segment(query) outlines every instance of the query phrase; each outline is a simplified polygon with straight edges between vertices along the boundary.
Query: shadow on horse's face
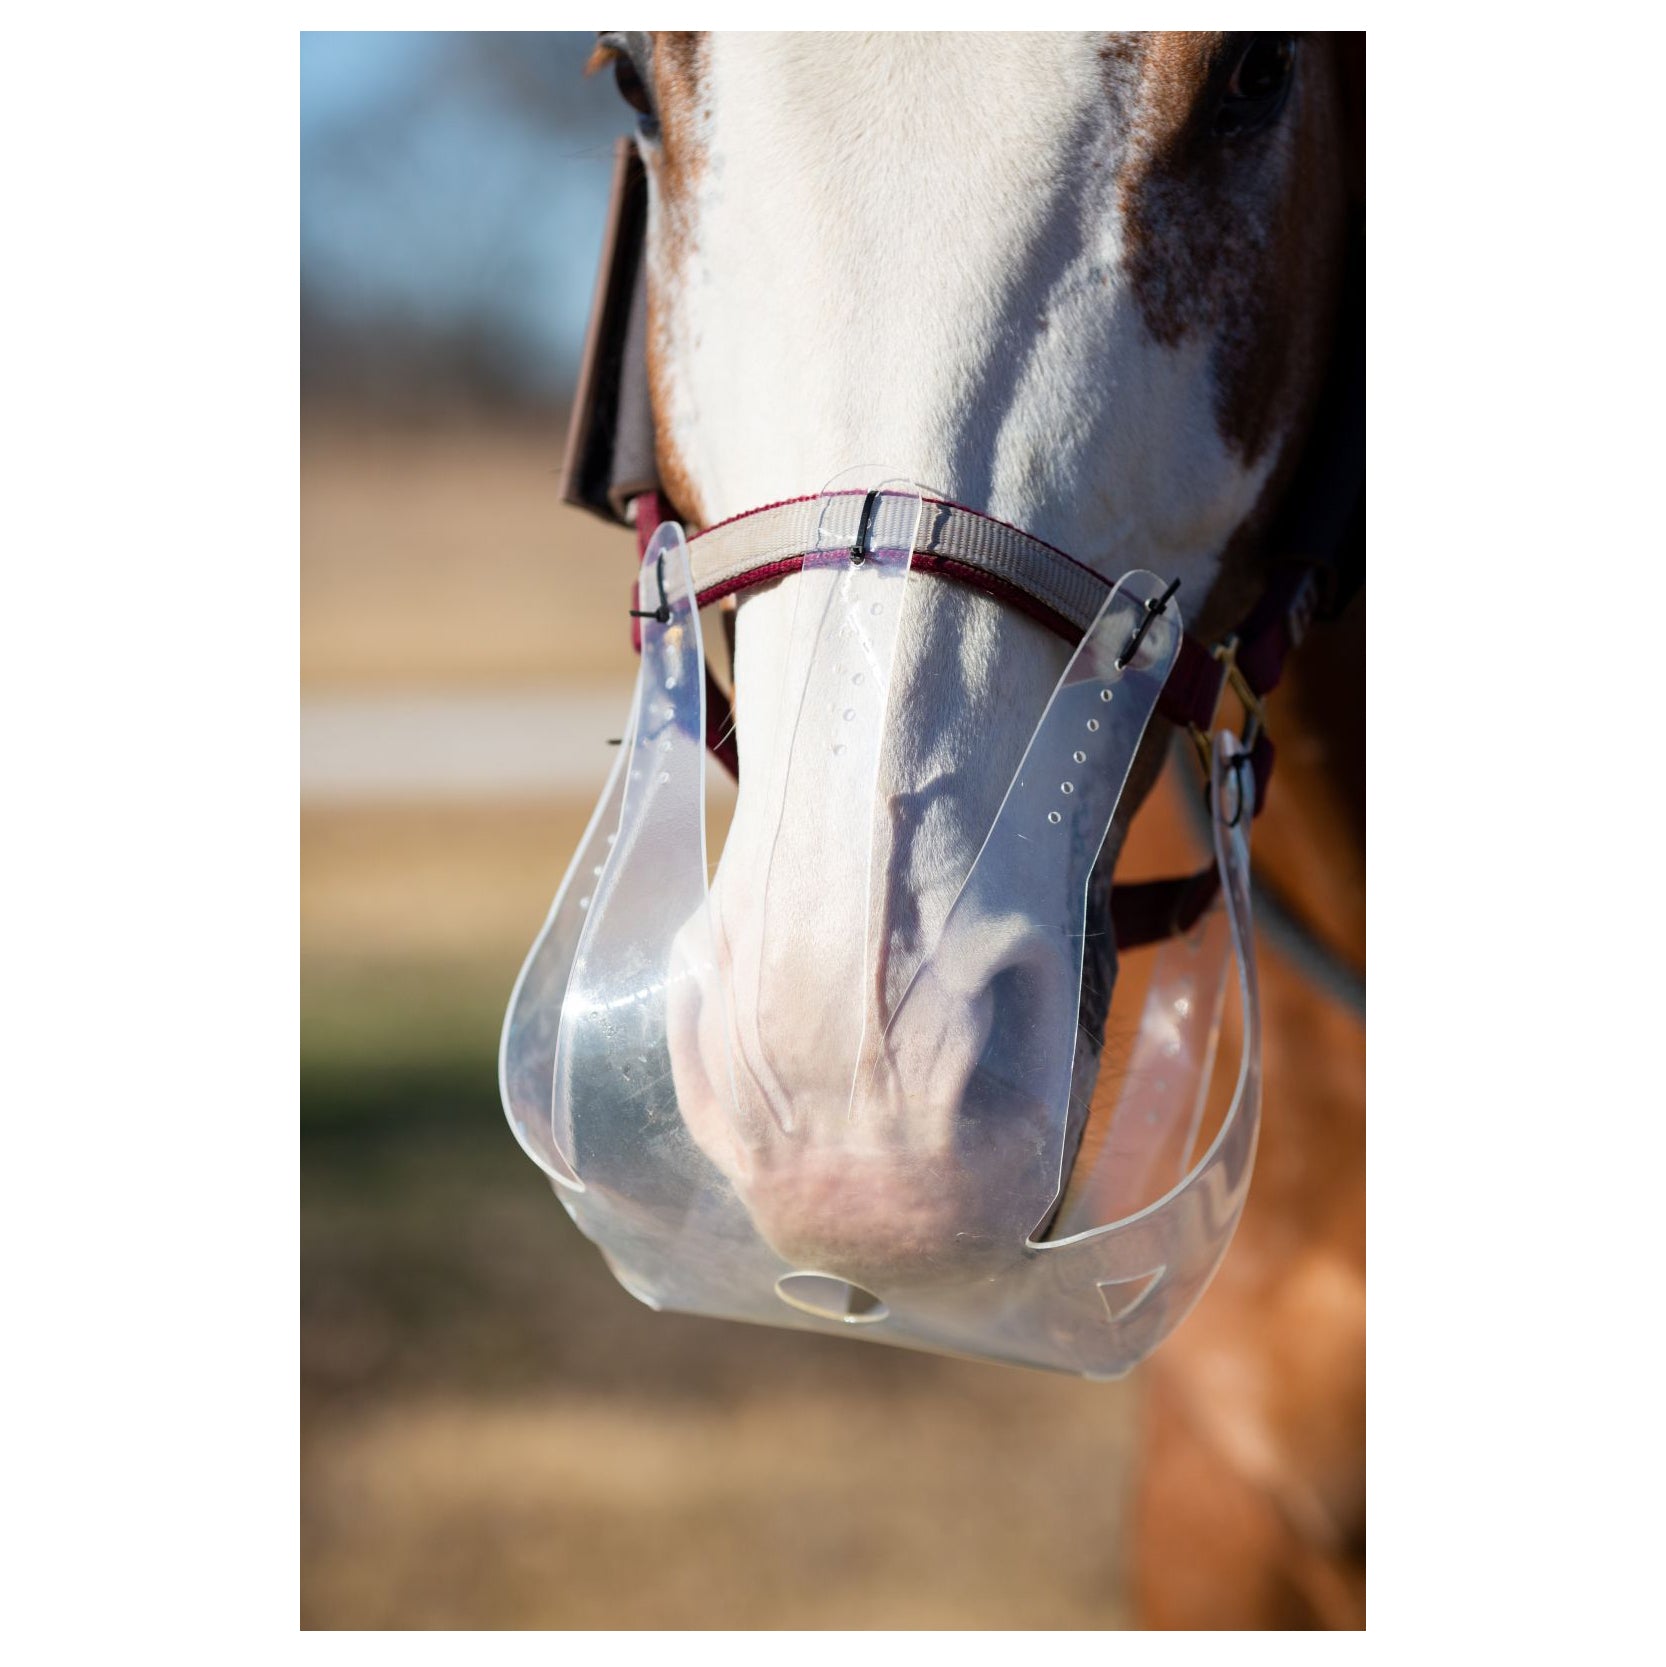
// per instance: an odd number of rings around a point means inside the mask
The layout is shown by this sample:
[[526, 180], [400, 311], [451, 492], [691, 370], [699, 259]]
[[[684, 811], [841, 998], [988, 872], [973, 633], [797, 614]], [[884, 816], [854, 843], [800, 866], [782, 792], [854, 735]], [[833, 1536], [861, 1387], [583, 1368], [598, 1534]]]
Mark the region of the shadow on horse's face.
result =
[[[661, 475], [695, 525], [817, 489], [840, 470], [870, 462], [1028, 530], [1113, 577], [1138, 565], [1179, 580], [1189, 627], [1209, 633], [1235, 614], [1254, 587], [1249, 553], [1292, 464], [1320, 383], [1345, 230], [1343, 65], [1329, 38], [1226, 34], [878, 36], [659, 35], [608, 38], [644, 122], [642, 147], [651, 182], [649, 355]], [[777, 827], [797, 827], [800, 852], [874, 831], [872, 900], [837, 892], [808, 854], [779, 879], [796, 928], [767, 965], [727, 968], [749, 1009], [733, 1016], [759, 1121], [746, 1130], [716, 1091], [720, 1036], [698, 1000], [684, 1013], [673, 1049], [685, 1111], [702, 1145], [736, 1183], [766, 1235], [799, 1264], [853, 1266], [869, 1275], [941, 1256], [945, 1234], [970, 1248], [1015, 1226], [979, 1217], [985, 1179], [968, 1169], [966, 1129], [999, 1125], [1020, 1147], [1034, 1132], [1023, 1108], [982, 1103], [977, 1085], [1025, 1002], [1078, 1002], [1077, 987], [1023, 920], [991, 920], [944, 1001], [933, 1055], [914, 1070], [933, 1085], [883, 1136], [854, 1134], [848, 1113], [851, 1061], [826, 1016], [857, 1003], [881, 1027], [899, 979], [939, 930], [1067, 656], [1062, 642], [991, 598], [926, 576], [913, 578], [898, 645], [876, 804], [832, 802], [799, 772], [782, 802], [770, 764], [789, 743], [793, 719], [768, 697], [782, 687], [794, 578], [749, 594], [736, 620], [735, 690], [743, 786], [712, 894], [721, 955], [743, 955]], [[1107, 875], [1126, 828], [1116, 826], [1100, 861]]]

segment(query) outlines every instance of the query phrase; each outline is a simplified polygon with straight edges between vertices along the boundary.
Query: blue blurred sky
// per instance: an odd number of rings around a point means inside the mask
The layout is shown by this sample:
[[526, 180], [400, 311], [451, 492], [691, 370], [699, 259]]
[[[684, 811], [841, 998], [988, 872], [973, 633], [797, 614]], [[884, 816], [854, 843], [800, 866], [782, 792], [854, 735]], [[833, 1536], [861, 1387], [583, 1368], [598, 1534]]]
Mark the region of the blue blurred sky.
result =
[[574, 374], [599, 251], [614, 136], [630, 130], [630, 117], [607, 75], [586, 79], [581, 70], [595, 39], [590, 33], [536, 34], [304, 33], [300, 55], [301, 250], [303, 317], [329, 320], [331, 342], [395, 342], [401, 336], [487, 339], [526, 395], [562, 399]]

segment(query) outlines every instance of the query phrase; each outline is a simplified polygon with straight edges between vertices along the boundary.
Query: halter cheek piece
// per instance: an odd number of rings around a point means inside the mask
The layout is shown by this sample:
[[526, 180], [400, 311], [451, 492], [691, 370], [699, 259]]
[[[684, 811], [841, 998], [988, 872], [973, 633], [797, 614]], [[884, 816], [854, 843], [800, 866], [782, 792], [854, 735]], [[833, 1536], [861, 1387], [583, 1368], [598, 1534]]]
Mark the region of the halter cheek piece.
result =
[[[1158, 705], [1158, 714], [1193, 738], [1206, 779], [1210, 770], [1208, 741], [1229, 691], [1245, 712], [1242, 737], [1255, 783], [1253, 815], [1264, 809], [1275, 757], [1263, 706], [1314, 618], [1335, 618], [1363, 585], [1364, 384], [1363, 321], [1363, 222], [1354, 225], [1333, 362], [1303, 457], [1265, 544], [1276, 555], [1265, 591], [1237, 629], [1211, 645], [1187, 635]], [[658, 478], [646, 363], [646, 179], [634, 140], [620, 138], [602, 260], [570, 427], [563, 481], [564, 501], [637, 529], [639, 556], [661, 522], [678, 518]], [[1099, 574], [1050, 544], [968, 506], [927, 497], [912, 568], [971, 586], [1026, 614], [1076, 647], [1113, 586]], [[814, 542], [815, 496], [763, 506], [707, 528], [688, 542], [694, 584], [701, 608], [798, 570]], [[1217, 871], [1211, 866], [1192, 876], [1114, 886], [1111, 915], [1119, 946], [1132, 949], [1191, 929], [1216, 894]], [[732, 775], [740, 773], [728, 697], [707, 672], [707, 746]]]

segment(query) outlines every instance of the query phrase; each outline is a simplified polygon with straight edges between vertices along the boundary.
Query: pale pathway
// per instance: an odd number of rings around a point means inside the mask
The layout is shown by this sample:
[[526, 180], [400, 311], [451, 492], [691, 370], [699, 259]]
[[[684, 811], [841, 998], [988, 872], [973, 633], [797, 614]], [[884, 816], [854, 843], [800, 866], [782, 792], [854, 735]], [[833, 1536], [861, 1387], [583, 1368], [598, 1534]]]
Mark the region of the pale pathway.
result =
[[598, 793], [613, 759], [609, 739], [622, 734], [628, 718], [629, 693], [594, 690], [535, 690], [518, 692], [309, 696], [302, 701], [300, 720], [300, 784], [303, 801], [315, 804], [411, 800], [582, 797]]

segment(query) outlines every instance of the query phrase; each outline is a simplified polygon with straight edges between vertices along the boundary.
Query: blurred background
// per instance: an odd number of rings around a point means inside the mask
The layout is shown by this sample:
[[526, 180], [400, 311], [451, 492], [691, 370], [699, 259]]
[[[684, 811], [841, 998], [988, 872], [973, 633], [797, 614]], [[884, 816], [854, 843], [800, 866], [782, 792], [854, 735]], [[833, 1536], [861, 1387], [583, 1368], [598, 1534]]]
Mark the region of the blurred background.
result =
[[1115, 1627], [1125, 1622], [1122, 1524], [1139, 1411], [1138, 1383], [1100, 1386], [816, 1337], [650, 1313], [619, 1289], [511, 1138], [498, 1105], [494, 1058], [503, 1005], [598, 793], [635, 675], [625, 616], [634, 541], [557, 501], [565, 417], [599, 252], [613, 139], [630, 121], [608, 77], [584, 78], [591, 35], [303, 35], [301, 48], [302, 1620], [307, 1627]]

